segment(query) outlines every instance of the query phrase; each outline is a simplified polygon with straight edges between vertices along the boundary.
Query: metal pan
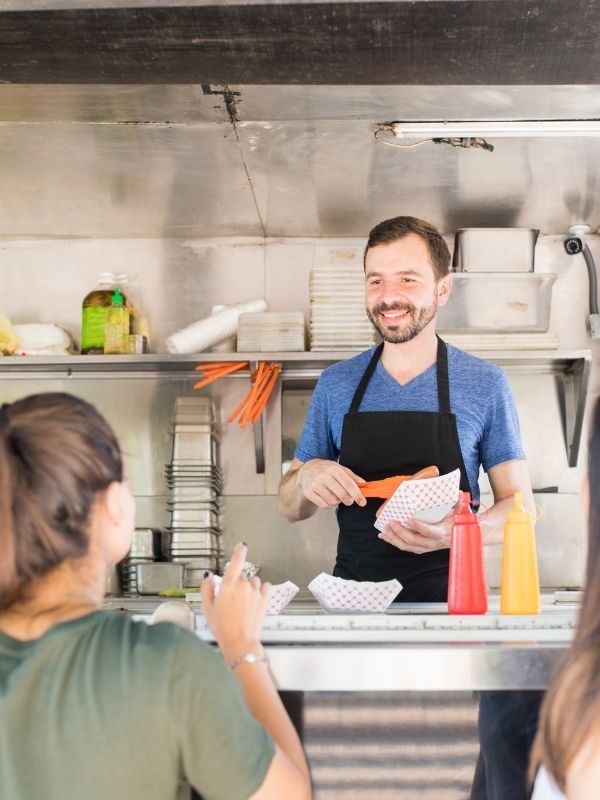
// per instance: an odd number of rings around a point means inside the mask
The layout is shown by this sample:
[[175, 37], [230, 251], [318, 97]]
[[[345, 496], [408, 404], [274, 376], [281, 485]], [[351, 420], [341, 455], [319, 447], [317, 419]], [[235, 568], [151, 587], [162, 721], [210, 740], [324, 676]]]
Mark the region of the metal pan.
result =
[[182, 545], [187, 546], [192, 545], [216, 547], [219, 536], [215, 533], [211, 532], [207, 533], [178, 533], [166, 533], [163, 539], [163, 546], [165, 543], [169, 546]]
[[180, 557], [173, 557], [172, 560], [175, 563], [185, 564], [187, 568], [194, 569], [200, 569], [215, 570], [219, 560], [215, 557], [198, 558]]
[[179, 589], [183, 588], [184, 583], [184, 566], [180, 564], [164, 562], [158, 563], [142, 564], [136, 565], [136, 574], [137, 590], [139, 594], [146, 595], [156, 595], [160, 592], [169, 589]]

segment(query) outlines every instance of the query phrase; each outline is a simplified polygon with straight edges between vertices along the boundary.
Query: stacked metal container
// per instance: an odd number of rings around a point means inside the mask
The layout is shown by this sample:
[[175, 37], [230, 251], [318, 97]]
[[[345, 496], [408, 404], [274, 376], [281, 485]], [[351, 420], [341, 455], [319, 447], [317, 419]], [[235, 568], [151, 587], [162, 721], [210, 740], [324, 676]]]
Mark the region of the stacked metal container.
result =
[[119, 564], [120, 585], [124, 594], [129, 596], [138, 594], [137, 579], [137, 564], [150, 564], [161, 559], [161, 529], [141, 528], [136, 528], [133, 535], [130, 551], [127, 556]]
[[222, 541], [220, 525], [220, 498], [222, 490], [222, 479], [219, 467], [219, 453], [220, 433], [215, 417], [214, 402], [208, 397], [176, 398], [172, 422], [173, 441], [171, 462], [165, 468], [166, 481], [170, 491], [169, 507], [170, 521], [163, 544], [164, 554], [169, 561], [185, 564], [185, 586], [199, 585], [206, 570], [219, 571], [222, 558]]

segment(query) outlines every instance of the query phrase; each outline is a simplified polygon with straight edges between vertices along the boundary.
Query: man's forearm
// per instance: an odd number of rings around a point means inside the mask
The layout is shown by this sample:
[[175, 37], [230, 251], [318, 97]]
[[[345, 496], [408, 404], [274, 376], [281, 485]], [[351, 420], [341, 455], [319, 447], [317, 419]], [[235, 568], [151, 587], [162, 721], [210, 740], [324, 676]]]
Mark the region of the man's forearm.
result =
[[297, 475], [300, 468], [290, 468], [282, 480], [279, 488], [278, 503], [279, 512], [290, 522], [294, 522], [306, 519], [314, 514], [317, 510], [317, 506], [305, 498], [297, 481]]
[[[495, 503], [480, 519], [480, 525], [482, 533], [484, 545], [493, 545], [502, 544], [504, 539], [504, 527], [506, 523], [506, 515], [514, 508], [514, 497], [510, 496]], [[534, 523], [536, 518], [535, 506], [532, 495], [530, 496], [528, 492], [524, 497], [524, 509], [533, 516]]]

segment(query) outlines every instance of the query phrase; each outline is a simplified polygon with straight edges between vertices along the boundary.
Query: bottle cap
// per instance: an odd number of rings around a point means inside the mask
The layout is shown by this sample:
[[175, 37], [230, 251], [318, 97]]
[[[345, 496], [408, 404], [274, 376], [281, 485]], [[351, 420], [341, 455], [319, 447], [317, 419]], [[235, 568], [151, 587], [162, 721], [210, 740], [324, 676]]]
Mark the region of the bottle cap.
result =
[[123, 296], [120, 290], [117, 288], [114, 292], [112, 296], [112, 304], [115, 305], [123, 305]]
[[521, 492], [515, 492], [514, 497], [514, 504], [513, 508], [506, 516], [506, 523], [519, 523], [532, 524], [533, 520], [533, 516], [524, 510], [523, 505], [523, 496]]
[[471, 505], [471, 496], [469, 492], [461, 492], [459, 494], [459, 506], [457, 511], [454, 516], [454, 524], [467, 524], [472, 523], [475, 516], [471, 510], [470, 503]]

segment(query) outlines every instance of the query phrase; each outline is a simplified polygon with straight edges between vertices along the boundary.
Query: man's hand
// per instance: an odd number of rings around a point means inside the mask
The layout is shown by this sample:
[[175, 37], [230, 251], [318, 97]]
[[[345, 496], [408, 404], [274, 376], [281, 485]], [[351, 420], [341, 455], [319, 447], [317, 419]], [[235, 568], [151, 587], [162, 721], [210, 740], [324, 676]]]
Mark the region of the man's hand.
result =
[[333, 507], [341, 503], [347, 506], [356, 503], [360, 506], [366, 506], [366, 501], [357, 484], [365, 481], [347, 468], [333, 461], [318, 459], [312, 459], [302, 464], [296, 473], [296, 482], [305, 498], [319, 508]]
[[449, 548], [454, 511], [443, 520], [435, 524], [429, 524], [413, 518], [409, 520], [410, 528], [403, 526], [399, 521], [392, 521], [385, 526], [384, 532], [379, 533], [379, 538], [402, 550], [419, 554]]

